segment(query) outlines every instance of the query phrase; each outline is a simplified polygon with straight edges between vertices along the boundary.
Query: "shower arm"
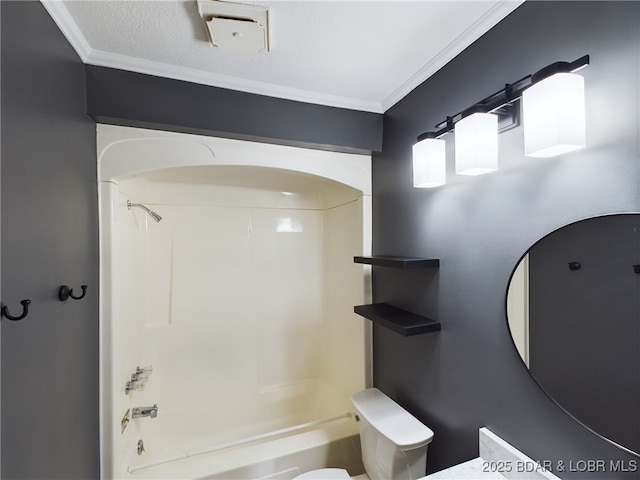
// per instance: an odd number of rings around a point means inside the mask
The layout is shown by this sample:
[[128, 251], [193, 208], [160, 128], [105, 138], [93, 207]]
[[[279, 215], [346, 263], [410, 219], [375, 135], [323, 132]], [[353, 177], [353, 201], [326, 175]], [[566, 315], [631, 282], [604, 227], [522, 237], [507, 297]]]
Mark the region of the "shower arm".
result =
[[142, 209], [148, 214], [157, 222], [162, 221], [162, 217], [144, 205], [137, 203], [133, 203], [129, 200], [127, 200], [127, 207], [130, 211], [133, 207], [137, 207]]

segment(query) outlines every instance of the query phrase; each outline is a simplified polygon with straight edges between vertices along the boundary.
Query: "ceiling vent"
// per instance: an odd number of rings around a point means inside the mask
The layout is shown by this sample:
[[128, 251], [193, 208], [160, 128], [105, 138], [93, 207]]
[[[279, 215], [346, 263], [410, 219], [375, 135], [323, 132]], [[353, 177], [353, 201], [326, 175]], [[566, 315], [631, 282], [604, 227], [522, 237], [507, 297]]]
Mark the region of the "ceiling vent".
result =
[[210, 42], [213, 46], [229, 51], [251, 53], [256, 53], [269, 50], [268, 31], [268, 8], [259, 6], [207, 0], [197, 0], [198, 10], [204, 22]]

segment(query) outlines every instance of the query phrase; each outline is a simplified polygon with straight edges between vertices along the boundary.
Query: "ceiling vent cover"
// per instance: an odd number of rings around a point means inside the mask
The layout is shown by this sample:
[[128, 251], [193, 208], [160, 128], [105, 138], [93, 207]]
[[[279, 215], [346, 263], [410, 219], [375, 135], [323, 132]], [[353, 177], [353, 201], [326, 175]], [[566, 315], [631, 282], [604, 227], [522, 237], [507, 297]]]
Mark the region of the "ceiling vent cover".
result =
[[197, 0], [198, 10], [204, 22], [210, 42], [214, 46], [229, 51], [252, 53], [269, 50], [268, 33], [268, 8], [259, 6], [207, 0]]

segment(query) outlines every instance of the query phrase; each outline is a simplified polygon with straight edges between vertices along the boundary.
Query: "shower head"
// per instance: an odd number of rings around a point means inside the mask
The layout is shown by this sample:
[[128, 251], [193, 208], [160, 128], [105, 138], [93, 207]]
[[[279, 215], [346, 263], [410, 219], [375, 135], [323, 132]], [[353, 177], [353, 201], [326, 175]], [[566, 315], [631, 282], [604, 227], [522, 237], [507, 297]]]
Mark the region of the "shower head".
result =
[[160, 222], [162, 219], [162, 217], [155, 212], [153, 211], [149, 211], [148, 213], [156, 222]]
[[127, 200], [127, 207], [130, 211], [132, 207], [137, 207], [142, 209], [148, 213], [156, 222], [160, 222], [163, 218], [158, 214], [147, 207], [141, 204], [135, 203], [133, 203], [129, 200]]

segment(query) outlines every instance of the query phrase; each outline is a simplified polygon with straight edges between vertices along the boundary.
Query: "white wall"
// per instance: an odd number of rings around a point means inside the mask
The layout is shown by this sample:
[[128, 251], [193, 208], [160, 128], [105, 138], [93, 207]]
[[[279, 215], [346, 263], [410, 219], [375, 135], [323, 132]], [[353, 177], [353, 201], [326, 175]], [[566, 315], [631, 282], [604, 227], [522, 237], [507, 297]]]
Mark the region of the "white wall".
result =
[[529, 256], [525, 255], [518, 264], [513, 273], [507, 291], [507, 318], [511, 335], [518, 351], [525, 364], [529, 367]]
[[[173, 448], [180, 450], [189, 445], [205, 447], [301, 423], [346, 413], [350, 409], [349, 396], [365, 386], [365, 344], [364, 321], [353, 313], [353, 305], [364, 302], [363, 268], [353, 263], [353, 256], [362, 253], [362, 200], [357, 198], [346, 204], [329, 209], [219, 207], [208, 205], [148, 205], [164, 218], [157, 224], [141, 209], [126, 210], [126, 198], [121, 193], [118, 212], [120, 231], [120, 267], [117, 297], [121, 299], [116, 316], [120, 332], [114, 340], [122, 383], [136, 366], [153, 365], [153, 373], [144, 391], [129, 394], [129, 407], [159, 404], [159, 418], [133, 420], [140, 430], [131, 430], [144, 437], [147, 450]], [[132, 180], [123, 189], [136, 190]]]
[[[353, 263], [354, 252], [362, 251], [366, 255], [370, 254], [367, 233], [367, 216], [369, 197], [360, 196], [357, 200], [326, 210], [324, 216], [323, 248], [325, 305], [325, 318], [327, 322], [327, 331], [331, 354], [327, 356], [327, 376], [341, 393], [341, 398], [344, 399], [353, 392], [369, 386], [368, 381], [371, 377], [369, 369], [370, 341], [367, 337], [369, 330], [364, 328], [367, 324], [355, 319], [352, 306], [363, 303], [352, 303], [356, 299], [366, 304], [370, 294], [367, 287], [369, 283], [362, 276], [370, 273], [370, 267], [362, 267]], [[363, 338], [365, 341], [354, 340]], [[350, 402], [346, 407], [351, 408]]]

